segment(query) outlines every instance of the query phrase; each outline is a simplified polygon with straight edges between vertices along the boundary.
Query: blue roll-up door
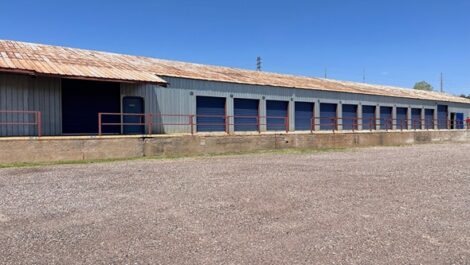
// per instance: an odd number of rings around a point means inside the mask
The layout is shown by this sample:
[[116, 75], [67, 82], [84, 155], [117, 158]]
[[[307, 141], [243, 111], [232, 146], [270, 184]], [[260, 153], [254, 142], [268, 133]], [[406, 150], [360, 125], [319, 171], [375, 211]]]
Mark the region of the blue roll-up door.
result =
[[411, 117], [412, 129], [421, 129], [422, 126], [421, 115], [422, 110], [421, 109], [413, 108], [411, 111]]
[[337, 115], [337, 104], [324, 103], [320, 103], [320, 129], [323, 130], [336, 130], [337, 128], [337, 119], [336, 121]]
[[266, 116], [267, 130], [270, 131], [282, 130], [286, 130], [286, 120], [288, 116], [288, 101], [281, 101], [269, 100], [267, 101], [266, 102]]
[[446, 105], [439, 105], [437, 106], [438, 116], [438, 128], [441, 129], [447, 129], [448, 127], [448, 106]]
[[234, 99], [234, 119], [233, 117], [234, 125], [234, 131], [259, 131], [258, 125], [259, 105], [259, 100], [251, 99]]
[[464, 114], [462, 113], [456, 113], [456, 122], [455, 120], [456, 124], [456, 129], [464, 129]]
[[381, 108], [380, 106], [380, 128], [384, 130], [391, 129], [392, 129], [392, 115], [393, 107], [386, 107], [382, 106]]
[[345, 104], [343, 105], [342, 106], [342, 122], [343, 130], [357, 130], [357, 105], [353, 105]]
[[225, 98], [215, 97], [208, 97], [198, 96], [196, 100], [196, 123], [198, 132], [212, 132], [225, 131]]
[[311, 130], [312, 128], [312, 120], [314, 116], [314, 103], [304, 102], [295, 102], [295, 130]]
[[408, 116], [407, 118], [408, 112], [408, 108], [406, 108], [398, 107], [396, 110], [396, 128], [402, 130], [408, 129]]
[[374, 106], [368, 106], [364, 105], [363, 107], [362, 105], [362, 128], [365, 130], [375, 130], [376, 128], [376, 107]]
[[433, 129], [434, 127], [434, 109], [425, 109], [425, 129]]

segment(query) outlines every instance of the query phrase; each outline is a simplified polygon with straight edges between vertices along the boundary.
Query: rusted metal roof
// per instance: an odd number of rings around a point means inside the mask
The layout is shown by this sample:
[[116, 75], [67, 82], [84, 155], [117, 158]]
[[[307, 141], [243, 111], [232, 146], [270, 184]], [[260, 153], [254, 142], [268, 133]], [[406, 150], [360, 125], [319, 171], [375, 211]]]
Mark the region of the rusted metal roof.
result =
[[72, 77], [128, 81], [133, 82], [146, 82], [162, 84], [166, 83], [161, 77], [165, 76], [204, 80], [279, 87], [308, 89], [395, 97], [465, 103], [470, 104], [470, 100], [463, 98], [443, 93], [423, 91], [387, 86], [358, 83], [264, 72], [172, 61], [143, 57], [62, 47], [11, 41], [0, 41], [0, 71], [12, 71]]
[[126, 61], [126, 56], [118, 56], [113, 54], [69, 48], [12, 41], [4, 41], [0, 40], [0, 71], [6, 71], [24, 73], [59, 76], [75, 78], [106, 80], [114, 81], [133, 82], [147, 82], [161, 84], [163, 85], [167, 83], [153, 72], [137, 68]]

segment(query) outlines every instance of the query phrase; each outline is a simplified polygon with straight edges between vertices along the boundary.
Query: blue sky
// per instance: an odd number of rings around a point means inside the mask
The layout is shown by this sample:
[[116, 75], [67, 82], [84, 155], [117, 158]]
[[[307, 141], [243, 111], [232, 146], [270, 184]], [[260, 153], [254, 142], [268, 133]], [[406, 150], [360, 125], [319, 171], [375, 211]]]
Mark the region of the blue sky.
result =
[[2, 14], [0, 18], [0, 38], [107, 51], [208, 64], [254, 69], [257, 55], [263, 57], [263, 70], [268, 71], [322, 77], [326, 67], [329, 78], [362, 82], [362, 73], [365, 68], [367, 82], [408, 87], [412, 87], [415, 82], [425, 80], [438, 88], [440, 71], [444, 73], [445, 91], [456, 94], [470, 94], [470, 0], [322, 0], [301, 1], [251, 0], [227, 1], [219, 0], [109, 1], [51, 1], [45, 0], [39, 1], [3, 0], [1, 4]]

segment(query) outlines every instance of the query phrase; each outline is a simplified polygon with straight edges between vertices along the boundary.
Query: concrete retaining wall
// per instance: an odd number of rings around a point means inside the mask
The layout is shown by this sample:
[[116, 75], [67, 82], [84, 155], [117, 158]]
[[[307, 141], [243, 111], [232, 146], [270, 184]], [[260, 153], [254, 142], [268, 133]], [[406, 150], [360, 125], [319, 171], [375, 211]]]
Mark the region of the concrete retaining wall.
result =
[[401, 145], [450, 141], [459, 142], [470, 141], [470, 131], [446, 131], [376, 132], [340, 133], [288, 134], [234, 135], [192, 135], [176, 136], [164, 135], [148, 137], [104, 137], [100, 138], [92, 137], [53, 137], [38, 139], [17, 138], [0, 140], [0, 164], [24, 162], [38, 162], [105, 159], [130, 158], [149, 156], [188, 156], [193, 155], [252, 151], [294, 148], [340, 148], [391, 145]]

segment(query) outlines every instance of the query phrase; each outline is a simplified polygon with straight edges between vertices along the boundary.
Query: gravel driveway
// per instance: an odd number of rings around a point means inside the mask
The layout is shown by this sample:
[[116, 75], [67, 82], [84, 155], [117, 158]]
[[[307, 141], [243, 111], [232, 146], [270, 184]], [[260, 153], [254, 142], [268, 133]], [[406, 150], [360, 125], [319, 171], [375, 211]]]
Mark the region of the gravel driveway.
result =
[[436, 144], [405, 147], [383, 147], [320, 153], [248, 155], [162, 160], [145, 160], [83, 165], [64, 165], [0, 170], [0, 264], [470, 264], [470, 144]]

